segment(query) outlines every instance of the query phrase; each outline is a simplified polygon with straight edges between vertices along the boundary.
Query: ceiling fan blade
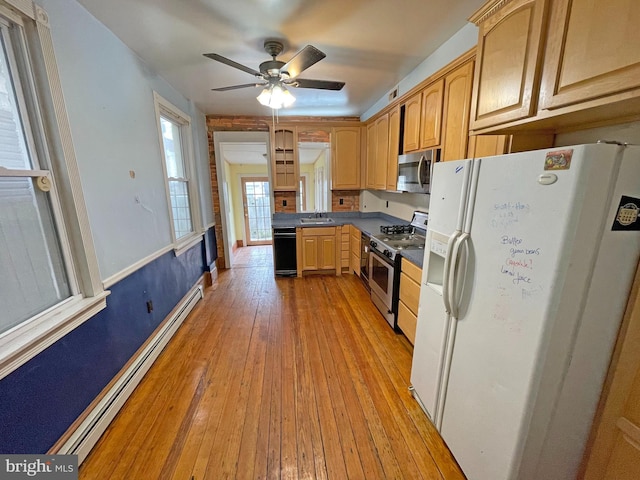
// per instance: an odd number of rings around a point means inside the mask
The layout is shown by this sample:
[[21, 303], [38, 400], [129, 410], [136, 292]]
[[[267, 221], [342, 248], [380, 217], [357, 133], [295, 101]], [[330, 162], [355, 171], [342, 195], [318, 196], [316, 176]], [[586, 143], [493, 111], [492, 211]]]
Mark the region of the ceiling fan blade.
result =
[[281, 72], [287, 72], [290, 78], [296, 77], [305, 70], [327, 56], [324, 53], [311, 45], [308, 45], [301, 50], [280, 69]]
[[226, 91], [239, 89], [251, 87], [256, 87], [268, 85], [267, 83], [251, 83], [247, 84], [244, 84], [225, 87], [216, 88], [210, 89], [213, 91]]
[[261, 77], [262, 75], [260, 72], [229, 59], [220, 55], [213, 53], [202, 54], [211, 59], [225, 64], [238, 69], [244, 71], [257, 77]]
[[344, 82], [330, 81], [321, 80], [301, 79], [296, 79], [288, 85], [300, 88], [325, 89], [323, 90], [340, 90], [344, 87], [345, 83]]

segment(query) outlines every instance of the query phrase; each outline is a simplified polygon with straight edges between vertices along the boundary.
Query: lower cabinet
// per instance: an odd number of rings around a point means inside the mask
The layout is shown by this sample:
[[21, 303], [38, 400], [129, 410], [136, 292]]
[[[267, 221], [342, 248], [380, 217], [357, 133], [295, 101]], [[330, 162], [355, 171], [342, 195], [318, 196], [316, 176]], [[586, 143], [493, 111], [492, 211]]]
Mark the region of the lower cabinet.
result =
[[350, 256], [350, 267], [349, 271], [359, 276], [361, 267], [361, 233], [359, 229], [351, 225], [350, 228], [350, 245], [351, 249]]
[[302, 276], [302, 273], [306, 271], [318, 271], [335, 270], [337, 275], [341, 275], [341, 252], [342, 248], [341, 227], [307, 227], [298, 229], [298, 276]]
[[402, 331], [410, 342], [414, 345], [417, 320], [418, 308], [422, 270], [417, 266], [403, 258], [401, 264], [400, 288], [398, 310], [398, 326]]

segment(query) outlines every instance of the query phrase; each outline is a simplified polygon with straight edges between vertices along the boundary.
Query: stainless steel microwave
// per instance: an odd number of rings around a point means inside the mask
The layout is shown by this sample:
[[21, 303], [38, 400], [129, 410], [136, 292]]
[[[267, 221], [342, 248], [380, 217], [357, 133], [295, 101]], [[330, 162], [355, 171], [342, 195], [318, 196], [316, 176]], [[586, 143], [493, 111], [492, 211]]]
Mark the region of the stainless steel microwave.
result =
[[434, 164], [440, 161], [440, 149], [432, 149], [428, 150], [399, 155], [398, 160], [398, 170], [397, 189], [398, 191], [414, 193], [430, 193], [430, 187], [433, 168]]

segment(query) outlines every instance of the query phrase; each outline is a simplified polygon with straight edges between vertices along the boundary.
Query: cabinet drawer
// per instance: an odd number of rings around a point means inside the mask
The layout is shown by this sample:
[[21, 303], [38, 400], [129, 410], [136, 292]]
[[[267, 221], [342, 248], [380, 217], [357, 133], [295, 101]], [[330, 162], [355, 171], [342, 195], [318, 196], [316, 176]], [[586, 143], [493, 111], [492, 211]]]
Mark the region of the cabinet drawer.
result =
[[419, 284], [420, 284], [421, 280], [422, 272], [421, 268], [417, 266], [404, 258], [402, 260], [401, 271], [407, 275], [410, 278]]
[[306, 227], [302, 229], [302, 236], [322, 236], [335, 235], [335, 227]]
[[415, 335], [417, 322], [417, 318], [406, 306], [401, 300], [398, 305], [398, 326], [402, 331], [410, 342], [413, 344], [415, 343]]
[[415, 314], [417, 315], [420, 292], [420, 283], [417, 283], [410, 278], [404, 273], [401, 273], [400, 284], [400, 300]]

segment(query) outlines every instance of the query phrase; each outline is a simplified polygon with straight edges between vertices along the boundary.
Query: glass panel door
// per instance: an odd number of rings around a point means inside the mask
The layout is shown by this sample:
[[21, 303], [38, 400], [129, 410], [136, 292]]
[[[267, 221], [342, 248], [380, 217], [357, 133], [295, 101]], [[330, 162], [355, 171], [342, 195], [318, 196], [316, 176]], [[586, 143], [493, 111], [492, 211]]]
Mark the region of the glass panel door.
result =
[[254, 245], [269, 244], [272, 242], [271, 219], [271, 213], [269, 187], [269, 183], [267, 178], [255, 177], [244, 177], [242, 181], [243, 199], [245, 226], [247, 245]]

